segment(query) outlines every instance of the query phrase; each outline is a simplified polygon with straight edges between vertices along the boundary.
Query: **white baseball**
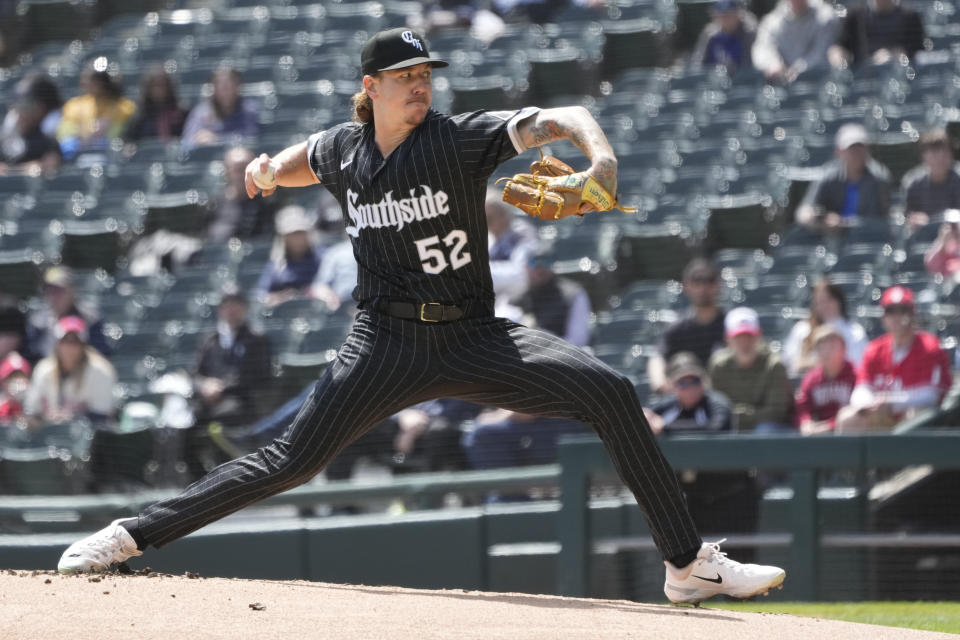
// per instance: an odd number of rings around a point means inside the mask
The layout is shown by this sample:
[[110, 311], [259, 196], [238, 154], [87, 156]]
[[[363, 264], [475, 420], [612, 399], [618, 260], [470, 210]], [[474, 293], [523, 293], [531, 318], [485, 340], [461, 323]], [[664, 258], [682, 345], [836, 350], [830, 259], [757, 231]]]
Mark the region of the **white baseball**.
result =
[[252, 178], [255, 185], [262, 190], [267, 190], [276, 188], [275, 167], [272, 161], [268, 162], [266, 171], [262, 172], [255, 170], [252, 174]]

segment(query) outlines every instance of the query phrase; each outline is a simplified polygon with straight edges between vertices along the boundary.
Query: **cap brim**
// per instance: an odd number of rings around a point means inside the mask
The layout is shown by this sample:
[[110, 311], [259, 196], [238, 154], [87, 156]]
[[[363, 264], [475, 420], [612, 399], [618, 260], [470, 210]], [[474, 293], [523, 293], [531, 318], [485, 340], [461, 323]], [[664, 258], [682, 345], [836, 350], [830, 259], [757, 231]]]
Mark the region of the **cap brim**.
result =
[[670, 377], [673, 380], [679, 380], [686, 377], [696, 377], [702, 380], [705, 375], [704, 371], [695, 367], [686, 367], [672, 373]]
[[412, 58], [394, 64], [377, 70], [380, 71], [395, 70], [430, 62], [432, 67], [445, 67], [450, 66], [448, 62], [439, 59], [421, 56]]
[[726, 334], [729, 337], [735, 337], [739, 335], [747, 334], [757, 336], [761, 335], [760, 329], [749, 329], [743, 328], [741, 329], [737, 329]]
[[855, 139], [850, 141], [846, 141], [842, 146], [838, 146], [840, 150], [846, 150], [853, 146], [859, 144], [864, 146], [868, 146], [868, 140], [864, 139]]

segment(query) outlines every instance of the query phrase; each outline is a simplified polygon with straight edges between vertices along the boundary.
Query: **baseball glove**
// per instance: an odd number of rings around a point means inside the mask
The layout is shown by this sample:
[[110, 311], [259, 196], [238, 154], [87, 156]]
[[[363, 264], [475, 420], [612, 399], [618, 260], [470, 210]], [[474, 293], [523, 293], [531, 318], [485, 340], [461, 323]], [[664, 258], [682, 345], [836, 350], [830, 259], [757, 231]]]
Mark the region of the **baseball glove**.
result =
[[614, 195], [610, 194], [589, 172], [577, 172], [567, 164], [552, 156], [545, 156], [541, 154], [541, 158], [530, 165], [530, 173], [519, 173], [510, 178], [500, 178], [496, 182], [506, 181], [503, 194], [503, 201], [519, 208], [532, 217], [544, 219], [558, 219], [580, 214], [580, 206], [584, 203], [591, 203], [596, 211], [606, 211], [616, 208], [627, 213], [635, 213], [637, 208], [620, 206]]

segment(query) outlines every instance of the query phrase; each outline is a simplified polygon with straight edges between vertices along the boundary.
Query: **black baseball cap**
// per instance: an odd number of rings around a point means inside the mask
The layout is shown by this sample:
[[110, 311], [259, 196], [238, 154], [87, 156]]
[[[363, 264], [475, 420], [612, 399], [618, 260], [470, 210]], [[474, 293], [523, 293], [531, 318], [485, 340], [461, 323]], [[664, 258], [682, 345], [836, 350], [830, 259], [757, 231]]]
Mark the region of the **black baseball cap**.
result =
[[430, 63], [434, 67], [445, 67], [449, 64], [445, 61], [430, 57], [425, 40], [419, 33], [406, 28], [400, 27], [379, 32], [370, 38], [363, 47], [361, 53], [361, 70], [364, 75], [372, 75], [380, 71], [399, 69], [424, 63]]

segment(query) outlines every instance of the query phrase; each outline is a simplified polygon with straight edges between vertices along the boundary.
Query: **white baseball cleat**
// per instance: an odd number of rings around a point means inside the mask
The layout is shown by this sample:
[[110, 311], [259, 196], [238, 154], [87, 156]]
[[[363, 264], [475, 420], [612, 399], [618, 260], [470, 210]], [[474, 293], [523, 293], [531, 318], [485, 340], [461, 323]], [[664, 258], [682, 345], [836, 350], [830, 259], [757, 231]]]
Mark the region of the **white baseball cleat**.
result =
[[725, 539], [715, 543], [704, 542], [695, 560], [686, 567], [678, 569], [666, 561], [666, 578], [664, 586], [664, 593], [671, 602], [696, 604], [715, 595], [722, 594], [737, 598], [744, 599], [760, 594], [766, 595], [771, 588], [781, 588], [785, 577], [785, 571], [779, 567], [751, 564], [743, 564], [735, 561], [719, 550], [719, 546]]
[[58, 571], [63, 574], [98, 572], [106, 571], [111, 564], [122, 562], [131, 557], [142, 555], [130, 533], [119, 524], [130, 518], [122, 518], [114, 521], [103, 529], [74, 543], [63, 553], [58, 564]]

